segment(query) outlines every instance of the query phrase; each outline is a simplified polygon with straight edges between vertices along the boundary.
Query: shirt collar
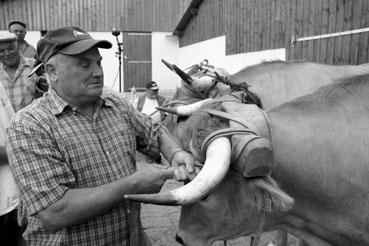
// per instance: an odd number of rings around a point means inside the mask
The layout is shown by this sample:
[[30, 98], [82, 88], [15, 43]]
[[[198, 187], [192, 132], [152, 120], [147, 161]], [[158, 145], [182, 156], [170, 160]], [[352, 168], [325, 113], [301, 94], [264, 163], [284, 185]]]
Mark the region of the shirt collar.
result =
[[[66, 107], [68, 107], [73, 108], [69, 105], [70, 104], [60, 97], [54, 89], [50, 88], [47, 93], [46, 96], [49, 97], [51, 108], [51, 112], [55, 115], [57, 115], [62, 113]], [[111, 103], [110, 99], [107, 94], [103, 93], [98, 99], [98, 104], [101, 105], [109, 107], [113, 106], [112, 101]]]
[[20, 56], [20, 63], [19, 67], [23, 68], [26, 67], [33, 67], [34, 59], [30, 59], [25, 57], [21, 55]]

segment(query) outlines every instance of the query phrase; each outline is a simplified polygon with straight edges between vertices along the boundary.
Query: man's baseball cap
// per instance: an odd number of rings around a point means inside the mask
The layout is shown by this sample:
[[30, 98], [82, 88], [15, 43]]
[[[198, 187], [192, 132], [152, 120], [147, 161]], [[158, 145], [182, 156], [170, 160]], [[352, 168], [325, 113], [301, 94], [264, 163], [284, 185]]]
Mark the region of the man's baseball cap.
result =
[[156, 82], [154, 81], [150, 81], [146, 83], [146, 88], [149, 89], [154, 90], [158, 90], [159, 88]]
[[17, 37], [15, 34], [11, 33], [0, 33], [0, 42], [7, 42], [14, 41], [18, 38]]
[[27, 27], [26, 23], [22, 22], [18, 20], [13, 20], [9, 22], [8, 25], [8, 29], [10, 29], [10, 27], [14, 24], [18, 24], [24, 27], [25, 29]]
[[42, 61], [45, 64], [54, 54], [59, 53], [69, 55], [77, 55], [82, 53], [86, 51], [95, 46], [99, 48], [103, 48], [108, 49], [112, 47], [112, 45], [109, 41], [105, 40], [100, 40], [94, 39], [86, 32], [79, 27], [71, 26], [61, 28], [57, 29], [48, 31], [47, 34], [40, 39], [37, 44], [37, 49], [38, 59]]

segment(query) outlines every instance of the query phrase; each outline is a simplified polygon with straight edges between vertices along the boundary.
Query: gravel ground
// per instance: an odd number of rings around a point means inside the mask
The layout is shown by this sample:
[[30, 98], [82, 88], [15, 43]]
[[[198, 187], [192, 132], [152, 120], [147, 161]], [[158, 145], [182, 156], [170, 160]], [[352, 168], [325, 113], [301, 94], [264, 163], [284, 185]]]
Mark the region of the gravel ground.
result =
[[[166, 206], [162, 206], [147, 204], [142, 204], [141, 217], [144, 230], [150, 239], [153, 246], [181, 246], [174, 240], [179, 219], [180, 211], [180, 207]], [[270, 233], [263, 233], [259, 246], [274, 246], [273, 242], [278, 238], [278, 234], [275, 231]], [[246, 246], [250, 245], [250, 237], [242, 237], [241, 238], [227, 241], [227, 246]], [[164, 191], [173, 189], [183, 184], [169, 179], [164, 185], [162, 189]], [[292, 236], [288, 236], [288, 246], [297, 246], [297, 239]], [[139, 154], [138, 168], [144, 168], [145, 164], [144, 159]], [[217, 242], [212, 245], [217, 246], [224, 245], [224, 242]]]

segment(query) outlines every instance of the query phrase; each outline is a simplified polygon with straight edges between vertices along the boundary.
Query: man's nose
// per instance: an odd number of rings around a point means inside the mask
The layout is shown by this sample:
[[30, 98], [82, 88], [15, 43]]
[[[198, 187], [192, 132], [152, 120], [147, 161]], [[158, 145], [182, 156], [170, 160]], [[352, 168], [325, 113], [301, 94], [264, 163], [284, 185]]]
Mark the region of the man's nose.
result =
[[4, 54], [7, 56], [12, 54], [13, 52], [9, 50], [5, 50]]
[[101, 65], [96, 63], [95, 63], [93, 71], [93, 75], [96, 76], [102, 76], [103, 74], [103, 70]]

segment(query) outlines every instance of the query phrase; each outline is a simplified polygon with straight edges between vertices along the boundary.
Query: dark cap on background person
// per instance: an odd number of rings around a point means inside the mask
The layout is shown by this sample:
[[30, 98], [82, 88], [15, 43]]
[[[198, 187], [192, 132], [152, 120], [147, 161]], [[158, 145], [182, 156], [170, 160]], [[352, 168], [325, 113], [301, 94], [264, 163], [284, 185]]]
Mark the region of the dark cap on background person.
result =
[[16, 20], [11, 20], [13, 21], [8, 22], [8, 29], [10, 29], [10, 27], [14, 24], [18, 24], [24, 27], [24, 28], [28, 28], [27, 27], [26, 23]]
[[8, 42], [15, 41], [17, 40], [17, 36], [15, 34], [11, 33], [0, 33], [0, 42]]
[[98, 40], [93, 38], [85, 31], [78, 27], [72, 26], [69, 26], [57, 29], [48, 31], [45, 36], [40, 39], [37, 44], [37, 50], [38, 58], [41, 62], [45, 64], [51, 57], [57, 53], [68, 55], [77, 55], [82, 53], [88, 50], [93, 47], [103, 48], [108, 49], [112, 47], [112, 45], [109, 41], [105, 40]]
[[149, 89], [154, 90], [158, 90], [159, 88], [156, 82], [154, 81], [150, 81], [146, 83], [146, 88]]

